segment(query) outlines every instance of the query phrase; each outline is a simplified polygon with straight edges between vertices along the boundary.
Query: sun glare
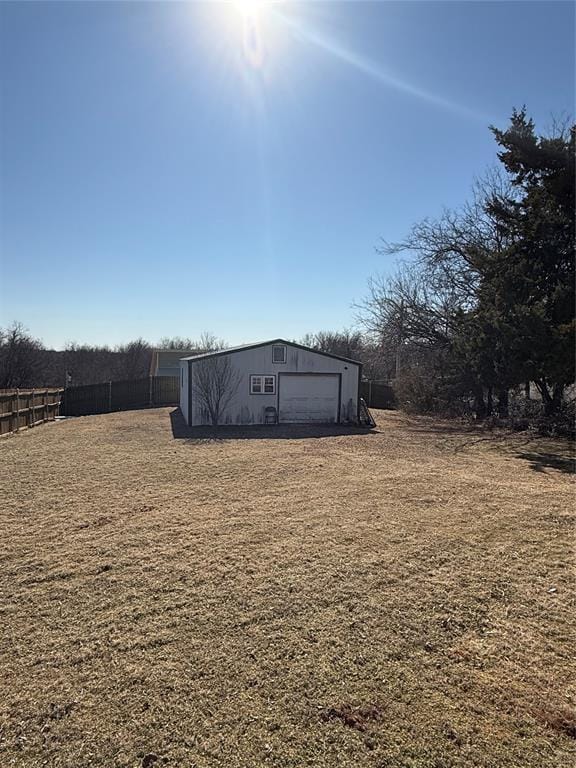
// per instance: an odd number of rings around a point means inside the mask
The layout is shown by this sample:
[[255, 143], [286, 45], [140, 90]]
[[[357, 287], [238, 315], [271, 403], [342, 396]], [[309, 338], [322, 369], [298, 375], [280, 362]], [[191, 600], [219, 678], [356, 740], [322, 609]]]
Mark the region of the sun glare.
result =
[[270, 4], [270, 0], [233, 0], [234, 7], [244, 16], [254, 16], [260, 13], [266, 6]]
[[287, 0], [225, 0], [225, 2], [213, 3], [211, 7], [218, 9], [218, 14], [211, 18], [217, 18], [223, 33], [221, 48], [225, 48], [234, 58], [240, 53], [242, 63], [250, 69], [259, 70], [262, 74], [266, 68], [266, 77], [270, 77], [270, 53], [272, 49], [277, 56], [279, 43], [283, 44], [278, 32], [280, 24], [275, 12]]
[[263, 12], [272, 5], [273, 0], [234, 0], [233, 5], [240, 13], [243, 19], [243, 48], [245, 59], [253, 69], [260, 69], [264, 66], [265, 52], [262, 30], [263, 22]]

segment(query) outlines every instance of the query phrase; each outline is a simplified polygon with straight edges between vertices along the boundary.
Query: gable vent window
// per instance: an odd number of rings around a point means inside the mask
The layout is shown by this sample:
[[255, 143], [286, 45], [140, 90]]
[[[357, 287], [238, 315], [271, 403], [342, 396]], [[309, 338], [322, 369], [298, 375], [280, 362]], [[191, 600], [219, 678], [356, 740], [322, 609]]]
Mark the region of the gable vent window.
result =
[[273, 363], [286, 363], [286, 346], [282, 345], [274, 345], [272, 351]]
[[251, 375], [250, 380], [250, 394], [275, 394], [275, 376], [261, 375]]

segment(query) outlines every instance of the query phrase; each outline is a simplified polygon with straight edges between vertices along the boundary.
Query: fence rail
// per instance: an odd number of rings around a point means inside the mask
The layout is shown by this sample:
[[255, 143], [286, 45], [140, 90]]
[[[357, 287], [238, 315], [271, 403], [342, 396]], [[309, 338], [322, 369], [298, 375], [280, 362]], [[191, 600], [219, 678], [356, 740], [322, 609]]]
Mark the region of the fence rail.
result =
[[157, 377], [120, 381], [115, 381], [99, 384], [71, 387], [65, 389], [62, 396], [61, 415], [68, 416], [89, 415], [158, 406], [178, 405], [179, 399], [179, 377], [161, 377]]
[[26, 390], [22, 389], [0, 390], [0, 436], [16, 432], [24, 428], [30, 428], [55, 419], [59, 414], [62, 393], [63, 389], [42, 389]]

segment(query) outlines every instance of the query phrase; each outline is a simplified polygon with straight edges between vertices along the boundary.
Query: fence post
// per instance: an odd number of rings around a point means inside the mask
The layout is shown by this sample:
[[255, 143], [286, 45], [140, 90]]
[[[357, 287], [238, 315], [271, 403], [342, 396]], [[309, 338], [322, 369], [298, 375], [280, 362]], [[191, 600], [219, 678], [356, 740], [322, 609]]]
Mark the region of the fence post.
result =
[[16, 392], [16, 432], [19, 432], [20, 423], [20, 407], [19, 394], [19, 390], [17, 387]]
[[14, 419], [15, 411], [16, 395], [13, 393], [11, 397], [10, 408], [9, 431], [11, 433], [15, 432], [14, 425], [15, 417]]
[[46, 389], [43, 397], [44, 403], [44, 422], [48, 422], [48, 389]]
[[109, 393], [108, 397], [109, 403], [108, 402], [109, 408], [109, 412], [112, 412], [112, 381], [109, 381]]
[[9, 431], [11, 433], [15, 432], [14, 425], [14, 417], [15, 411], [16, 395], [13, 393], [11, 397], [10, 408]]
[[153, 377], [149, 375], [149, 407], [152, 407], [154, 403], [153, 394]]
[[28, 397], [28, 425], [31, 429], [35, 424], [35, 392], [36, 391], [32, 390]]

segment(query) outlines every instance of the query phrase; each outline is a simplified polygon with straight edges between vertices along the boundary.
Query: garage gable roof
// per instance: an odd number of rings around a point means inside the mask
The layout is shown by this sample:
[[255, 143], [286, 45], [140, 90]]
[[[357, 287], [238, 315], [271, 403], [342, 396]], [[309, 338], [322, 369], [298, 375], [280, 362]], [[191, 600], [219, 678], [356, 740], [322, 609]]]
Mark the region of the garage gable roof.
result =
[[181, 360], [192, 361], [214, 357], [266, 346], [271, 345], [280, 344], [293, 347], [316, 354], [346, 362], [352, 364], [360, 366], [362, 362], [319, 350], [294, 342], [281, 339], [274, 339], [272, 340], [249, 344], [191, 356], [181, 358]]

